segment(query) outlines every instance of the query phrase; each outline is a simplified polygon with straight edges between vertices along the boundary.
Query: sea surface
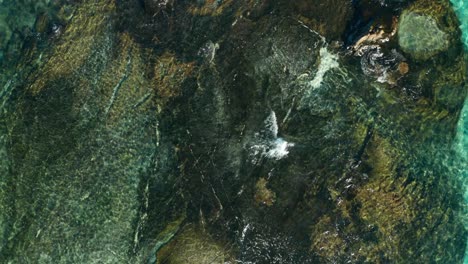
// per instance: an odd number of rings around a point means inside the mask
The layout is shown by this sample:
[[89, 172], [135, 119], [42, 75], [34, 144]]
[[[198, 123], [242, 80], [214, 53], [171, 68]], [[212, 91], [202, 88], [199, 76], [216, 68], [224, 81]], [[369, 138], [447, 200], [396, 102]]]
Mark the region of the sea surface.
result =
[[[464, 108], [459, 122], [458, 133], [459, 138], [457, 147], [460, 154], [462, 165], [462, 172], [460, 175], [463, 179], [466, 186], [468, 181], [468, 169], [466, 165], [468, 161], [468, 100], [465, 100]], [[468, 52], [468, 1], [462, 0], [452, 0], [453, 5], [456, 12], [460, 20], [461, 24], [461, 28], [463, 35], [463, 39], [465, 47]], [[468, 187], [466, 187], [465, 200], [468, 207]], [[464, 264], [468, 264], [468, 247], [465, 256]]]
[[[412, 209], [397, 201], [418, 193], [415, 185], [393, 190], [384, 185], [388, 179], [382, 178], [382, 187], [375, 188], [367, 181], [373, 170], [391, 175], [393, 170], [421, 176], [415, 180], [427, 189], [428, 209], [413, 212], [423, 218], [420, 229], [438, 217], [438, 209], [451, 204], [438, 197], [456, 197], [457, 205], [464, 202], [460, 223], [468, 229], [468, 97], [458, 118], [462, 97], [449, 127], [452, 133], [459, 117], [455, 142], [445, 127], [422, 120], [420, 127], [415, 116], [406, 119], [403, 111], [389, 102], [395, 99], [404, 109], [408, 104], [394, 95], [395, 88], [385, 90], [387, 65], [378, 59], [385, 54], [377, 46], [369, 46], [369, 60], [352, 58], [325, 42], [325, 38], [301, 22], [273, 22], [276, 17], [251, 25], [242, 19], [224, 22], [222, 5], [211, 17], [201, 5], [192, 7], [190, 15], [181, 16], [198, 31], [198, 35], [180, 25], [175, 34], [157, 39], [155, 32], [165, 32], [164, 22], [172, 25], [165, 5], [171, 1], [158, 1], [157, 19], [135, 19], [140, 7], [127, 10], [123, 4], [111, 8], [97, 1], [96, 10], [62, 6], [62, 1], [38, 0], [30, 9], [20, 8], [17, 0], [0, 0], [0, 177], [0, 198], [0, 264], [5, 259], [27, 259], [40, 256], [40, 263], [93, 263], [89, 259], [110, 263], [132, 257], [135, 263], [156, 263], [161, 254], [164, 263], [175, 263], [190, 253], [193, 258], [232, 257], [229, 247], [240, 248], [236, 263], [305, 263], [302, 252], [313, 252], [330, 263], [363, 263], [355, 254], [374, 257], [387, 250], [389, 260], [409, 252], [407, 245], [422, 250], [421, 258], [430, 259], [444, 251], [457, 252], [456, 263], [468, 264], [468, 244], [463, 259], [463, 250], [466, 232], [455, 235], [450, 221], [434, 225], [435, 231], [415, 239], [405, 237], [402, 226]], [[468, 0], [450, 0], [459, 19], [468, 62]], [[36, 79], [33, 83], [42, 88], [41, 77], [53, 89], [38, 88], [26, 96], [18, 91], [19, 83]], [[408, 138], [417, 130], [424, 134], [426, 127], [430, 136], [416, 144]], [[451, 249], [425, 241], [432, 233], [438, 242], [453, 241]], [[113, 21], [118, 15], [142, 23], [137, 25]], [[210, 34], [207, 21], [214, 24], [210, 29], [219, 30], [209, 42], [200, 41]], [[233, 43], [256, 43], [260, 48], [247, 45], [240, 53]], [[47, 54], [47, 43], [58, 43], [57, 53]], [[10, 153], [10, 141], [16, 143], [16, 157]], [[246, 39], [244, 30], [261, 32]], [[224, 25], [237, 31], [222, 35]], [[165, 86], [185, 88], [180, 91], [163, 90]], [[236, 65], [235, 52], [245, 56]], [[183, 39], [185, 46], [168, 46]], [[29, 61], [27, 55], [33, 57], [36, 65], [20, 62]], [[391, 165], [399, 159], [402, 166], [395, 169]], [[5, 47], [6, 39], [18, 44]], [[83, 40], [72, 31], [84, 32]], [[257, 88], [265, 98], [255, 97]], [[435, 180], [440, 172], [448, 177]], [[280, 24], [270, 31], [268, 24]], [[398, 234], [395, 238], [378, 234]], [[146, 77], [160, 74], [166, 78]], [[237, 72], [255, 72], [238, 76]], [[277, 85], [282, 89], [264, 88]], [[141, 73], [151, 67], [150, 74]], [[418, 89], [409, 86], [409, 93]], [[269, 46], [274, 53], [262, 48]]]

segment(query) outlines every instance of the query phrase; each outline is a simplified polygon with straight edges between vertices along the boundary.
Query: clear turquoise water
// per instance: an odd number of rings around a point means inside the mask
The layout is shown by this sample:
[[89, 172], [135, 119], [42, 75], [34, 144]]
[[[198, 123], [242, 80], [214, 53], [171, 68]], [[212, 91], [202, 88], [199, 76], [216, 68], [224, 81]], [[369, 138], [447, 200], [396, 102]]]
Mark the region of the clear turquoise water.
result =
[[[466, 165], [468, 162], [468, 99], [465, 100], [465, 104], [463, 112], [459, 122], [458, 131], [458, 136], [459, 138], [457, 148], [460, 154], [461, 159], [462, 163], [462, 171], [460, 175], [463, 177], [464, 181], [468, 183], [468, 169]], [[468, 53], [468, 1], [464, 0], [451, 0], [453, 4], [461, 23], [461, 29], [463, 33], [463, 40], [465, 47]], [[468, 264], [468, 247], [465, 256], [464, 264]], [[468, 187], [465, 193], [465, 200], [468, 207]]]
[[464, 0], [451, 0], [452, 3], [456, 12], [461, 22], [461, 27], [463, 34], [463, 40], [467, 48], [468, 48], [468, 1]]
[[[461, 177], [463, 177], [465, 182], [468, 182], [468, 170], [465, 165], [468, 164], [468, 98], [465, 102], [463, 113], [460, 119], [458, 131], [459, 137], [459, 143], [457, 147], [460, 153], [461, 159], [465, 164], [462, 170]], [[468, 264], [468, 246], [465, 253], [464, 264]], [[468, 207], [468, 187], [465, 193], [465, 202]], [[465, 220], [468, 222], [468, 219]]]
[[[460, 156], [460, 160], [462, 163], [460, 176], [463, 177], [464, 182], [466, 187], [465, 196], [465, 203], [468, 208], [468, 169], [466, 164], [468, 164], [468, 99], [466, 99], [462, 115], [461, 116], [458, 127], [458, 144], [456, 147], [458, 150]], [[465, 254], [464, 264], [468, 264], [468, 245]], [[468, 229], [468, 216], [464, 216], [466, 217], [465, 222]]]

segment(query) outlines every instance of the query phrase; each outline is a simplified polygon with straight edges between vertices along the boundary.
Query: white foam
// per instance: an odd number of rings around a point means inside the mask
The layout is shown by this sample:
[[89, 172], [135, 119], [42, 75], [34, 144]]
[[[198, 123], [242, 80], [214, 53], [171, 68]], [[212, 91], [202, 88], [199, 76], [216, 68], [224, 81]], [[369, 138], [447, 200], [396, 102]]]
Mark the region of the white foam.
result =
[[279, 160], [285, 157], [289, 154], [289, 150], [288, 149], [289, 147], [293, 147], [295, 145], [292, 143], [290, 143], [281, 138], [277, 138], [273, 143], [272, 147], [266, 154], [267, 157], [277, 160]]
[[320, 50], [320, 63], [318, 67], [318, 70], [314, 78], [310, 83], [311, 87], [315, 89], [320, 87], [323, 81], [323, 79], [326, 73], [331, 69], [339, 67], [338, 58], [338, 56], [329, 52], [326, 47], [322, 47]]
[[276, 138], [278, 134], [279, 127], [278, 126], [276, 114], [274, 111], [271, 111], [270, 115], [269, 116], [265, 121], [266, 128], [272, 135], [272, 136]]
[[273, 110], [264, 122], [265, 124], [265, 129], [259, 133], [255, 133], [255, 142], [258, 144], [255, 144], [250, 147], [252, 162], [255, 163], [262, 157], [270, 158], [272, 159], [279, 160], [285, 157], [289, 154], [289, 148], [295, 145], [288, 142], [282, 138], [278, 137], [278, 133], [279, 129], [277, 121], [277, 116]]
[[250, 227], [250, 224], [247, 224], [244, 228], [242, 232], [241, 238], [241, 242], [243, 242], [245, 238], [247, 232]]

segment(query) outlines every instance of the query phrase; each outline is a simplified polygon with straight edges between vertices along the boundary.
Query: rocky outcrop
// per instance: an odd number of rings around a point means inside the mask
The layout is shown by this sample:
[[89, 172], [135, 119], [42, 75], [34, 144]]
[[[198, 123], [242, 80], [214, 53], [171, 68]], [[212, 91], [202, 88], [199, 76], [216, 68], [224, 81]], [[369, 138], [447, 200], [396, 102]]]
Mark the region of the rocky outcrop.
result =
[[335, 0], [323, 2], [324, 1], [310, 0], [301, 0], [299, 1], [295, 1], [290, 4], [293, 6], [293, 13], [295, 16], [306, 24], [313, 28], [318, 32], [331, 40], [339, 40], [341, 36], [344, 32], [348, 22], [350, 21], [353, 15], [353, 9], [350, 1], [342, 0]]
[[459, 33], [457, 29], [458, 22], [454, 13], [449, 7], [450, 4], [445, 1], [435, 1], [431, 2], [417, 1], [402, 13], [398, 30], [398, 38], [399, 44], [404, 51], [408, 53], [416, 59], [426, 60], [434, 56], [443, 51], [447, 51], [450, 46], [459, 46]]
[[402, 15], [399, 27], [399, 43], [404, 51], [419, 59], [427, 59], [432, 57], [442, 51], [447, 50], [450, 44], [447, 33], [439, 29], [436, 20], [429, 16], [408, 11], [402, 14]]

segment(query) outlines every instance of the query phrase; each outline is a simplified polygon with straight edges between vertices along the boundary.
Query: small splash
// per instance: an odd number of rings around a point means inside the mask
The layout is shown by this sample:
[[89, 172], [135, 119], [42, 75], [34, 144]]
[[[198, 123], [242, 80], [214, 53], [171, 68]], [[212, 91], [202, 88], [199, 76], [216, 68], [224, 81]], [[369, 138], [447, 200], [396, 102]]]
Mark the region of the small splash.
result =
[[331, 69], [339, 67], [338, 58], [338, 56], [329, 52], [326, 47], [322, 47], [320, 50], [320, 63], [318, 67], [318, 70], [314, 78], [310, 83], [311, 87], [315, 89], [320, 87], [323, 81], [323, 79], [326, 73]]
[[276, 138], [278, 134], [279, 128], [278, 126], [276, 113], [273, 111], [272, 110], [270, 114], [268, 117], [265, 121], [266, 131], [269, 135], [270, 133], [272, 137]]
[[270, 159], [279, 160], [285, 158], [289, 153], [289, 149], [295, 145], [292, 143], [290, 143], [278, 136], [278, 126], [276, 114], [273, 110], [270, 114], [265, 121], [265, 129], [255, 134], [254, 138], [256, 143], [250, 147], [251, 155], [250, 154], [252, 163], [257, 163], [263, 156]]
[[249, 231], [250, 225], [251, 224], [248, 224], [243, 228], [241, 236], [241, 242], [240, 240], [241, 244], [245, 239], [245, 235], [246, 236], [248, 229]]
[[273, 148], [269, 150], [266, 154], [267, 157], [277, 160], [279, 160], [285, 157], [289, 154], [289, 148], [294, 146], [294, 144], [286, 141], [282, 138], [278, 138], [274, 141], [273, 146]]

